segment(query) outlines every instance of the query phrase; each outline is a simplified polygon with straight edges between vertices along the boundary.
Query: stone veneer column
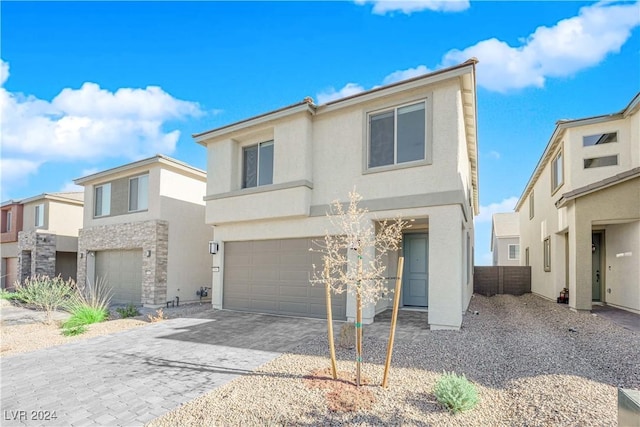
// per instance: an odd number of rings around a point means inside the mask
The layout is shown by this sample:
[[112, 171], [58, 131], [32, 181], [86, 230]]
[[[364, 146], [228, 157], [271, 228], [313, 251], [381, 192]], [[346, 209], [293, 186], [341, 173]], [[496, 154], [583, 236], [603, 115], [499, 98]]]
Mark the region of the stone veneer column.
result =
[[77, 280], [81, 283], [86, 283], [87, 278], [87, 251], [142, 249], [142, 299], [141, 303], [146, 306], [162, 306], [166, 303], [167, 293], [168, 239], [168, 221], [158, 220], [136, 222], [99, 226], [81, 229], [79, 233], [78, 246], [78, 259]]
[[27, 278], [39, 275], [45, 275], [51, 277], [55, 277], [56, 253], [56, 235], [48, 233], [40, 233], [35, 230], [30, 231], [21, 231], [18, 235], [18, 243], [19, 259], [17, 276], [22, 283]]

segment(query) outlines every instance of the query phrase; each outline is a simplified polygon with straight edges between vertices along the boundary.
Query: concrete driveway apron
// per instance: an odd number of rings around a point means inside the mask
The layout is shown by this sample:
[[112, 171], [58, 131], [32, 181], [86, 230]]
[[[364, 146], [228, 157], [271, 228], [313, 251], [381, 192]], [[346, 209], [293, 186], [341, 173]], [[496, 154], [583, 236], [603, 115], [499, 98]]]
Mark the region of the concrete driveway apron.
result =
[[28, 425], [58, 426], [139, 426], [241, 375], [245, 375], [284, 352], [291, 351], [302, 341], [325, 331], [326, 324], [323, 320], [291, 318], [245, 313], [212, 310], [189, 317], [168, 320], [110, 335], [98, 337], [27, 353], [4, 357], [0, 360], [1, 380], [2, 426]]

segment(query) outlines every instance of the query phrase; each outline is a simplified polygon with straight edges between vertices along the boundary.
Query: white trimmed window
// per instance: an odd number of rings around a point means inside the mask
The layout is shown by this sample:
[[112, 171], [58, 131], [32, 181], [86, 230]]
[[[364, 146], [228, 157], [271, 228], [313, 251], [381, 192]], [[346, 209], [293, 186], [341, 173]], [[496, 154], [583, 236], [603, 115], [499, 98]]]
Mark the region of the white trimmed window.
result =
[[511, 260], [519, 260], [519, 244], [509, 244], [508, 247], [508, 259]]
[[129, 179], [129, 212], [148, 210], [148, 175], [142, 175], [140, 176]]
[[97, 217], [106, 216], [110, 214], [111, 190], [111, 184], [107, 182], [107, 184], [96, 186], [94, 190], [94, 216]]
[[5, 226], [3, 232], [11, 232], [12, 212], [9, 210], [5, 211], [3, 211], [5, 214], [5, 219], [4, 217], [5, 222]]
[[35, 206], [35, 227], [43, 227], [44, 225], [44, 205], [43, 203]]
[[552, 192], [555, 192], [563, 183], [563, 154], [560, 150], [554, 159], [553, 158], [552, 165]]
[[274, 146], [274, 141], [268, 141], [259, 144], [243, 148], [243, 165], [242, 188], [248, 188], [272, 184], [273, 182]]
[[421, 102], [398, 107], [384, 111], [368, 114], [368, 168], [398, 164], [426, 159], [426, 102]]

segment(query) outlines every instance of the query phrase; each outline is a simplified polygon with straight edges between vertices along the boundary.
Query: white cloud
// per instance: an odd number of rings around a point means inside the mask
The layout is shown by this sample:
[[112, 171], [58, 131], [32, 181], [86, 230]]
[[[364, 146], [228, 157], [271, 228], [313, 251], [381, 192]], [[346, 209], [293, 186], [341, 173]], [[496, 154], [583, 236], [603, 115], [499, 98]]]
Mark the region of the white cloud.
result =
[[0, 160], [0, 168], [3, 191], [10, 185], [17, 184], [27, 179], [29, 175], [35, 174], [41, 163], [40, 162], [17, 158], [7, 158], [4, 151]]
[[489, 157], [493, 159], [498, 160], [501, 158], [501, 154], [498, 152], [494, 150], [492, 150], [486, 155]]
[[[74, 192], [83, 191], [85, 187], [77, 185], [72, 181], [67, 181], [69, 182], [64, 183], [59, 192]], [[97, 168], [91, 168], [87, 169], [83, 169], [79, 177], [83, 177], [97, 173], [100, 170]]]
[[492, 203], [486, 206], [481, 205], [479, 209], [479, 214], [474, 218], [475, 223], [491, 222], [493, 214], [496, 213], [513, 212], [513, 211], [518, 200], [518, 197], [513, 196], [503, 200], [497, 203]]
[[423, 65], [419, 65], [414, 68], [410, 68], [403, 70], [398, 70], [386, 76], [383, 81], [383, 85], [391, 84], [400, 81], [412, 78], [429, 73], [432, 71]]
[[563, 77], [570, 76], [584, 69], [598, 64], [609, 54], [618, 52], [631, 35], [631, 30], [640, 24], [640, 7], [637, 2], [619, 4], [607, 2], [600, 2], [581, 8], [578, 16], [562, 20], [552, 27], [539, 27], [518, 46], [513, 47], [495, 38], [484, 40], [463, 50], [451, 50], [443, 57], [443, 65], [447, 66], [460, 63], [472, 57], [478, 58], [478, 85], [490, 90], [500, 92], [532, 86], [543, 87], [546, 79], [550, 77]]
[[318, 104], [322, 104], [338, 99], [350, 96], [364, 91], [365, 90], [361, 85], [354, 83], [347, 83], [343, 88], [338, 91], [336, 91], [333, 87], [323, 92], [318, 93], [316, 97]]
[[[2, 129], [2, 142], [3, 158], [8, 157], [14, 165], [29, 164], [29, 168], [10, 167], [5, 170], [3, 161], [3, 177], [14, 180], [35, 172], [42, 163], [56, 161], [94, 160], [109, 157], [119, 157], [133, 160], [158, 153], [169, 154], [173, 152], [180, 135], [179, 130], [164, 130], [168, 121], [200, 116], [204, 113], [197, 103], [177, 99], [156, 86], [144, 88], [122, 88], [113, 92], [100, 88], [96, 83], [85, 83], [78, 89], [65, 88], [50, 101], [7, 91], [0, 87], [0, 125]], [[8, 74], [8, 63], [2, 62], [0, 67], [3, 77]]]
[[468, 9], [470, 5], [468, 0], [356, 0], [355, 3], [361, 5], [369, 3], [373, 3], [372, 13], [382, 15], [389, 13], [398, 11], [408, 15], [412, 13], [427, 10], [442, 12], [458, 12]]
[[0, 86], [3, 86], [9, 76], [9, 64], [1, 59], [0, 60]]

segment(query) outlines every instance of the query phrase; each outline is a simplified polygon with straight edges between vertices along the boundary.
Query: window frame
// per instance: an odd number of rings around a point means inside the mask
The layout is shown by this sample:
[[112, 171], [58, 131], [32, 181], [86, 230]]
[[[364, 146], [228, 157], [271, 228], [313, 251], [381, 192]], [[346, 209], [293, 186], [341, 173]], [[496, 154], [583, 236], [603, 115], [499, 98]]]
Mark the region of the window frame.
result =
[[[149, 196], [149, 176], [148, 172], [143, 174], [137, 175], [129, 178], [128, 185], [128, 213], [142, 212], [148, 210]], [[145, 195], [146, 199], [145, 208], [139, 208], [140, 204], [140, 178], [146, 178], [146, 190]], [[132, 190], [131, 186], [133, 180], [139, 180], [136, 188], [137, 194], [137, 199], [136, 201], [137, 205], [137, 209], [131, 209], [132, 196], [131, 192]]]
[[[433, 120], [432, 95], [430, 93], [401, 103], [388, 103], [374, 110], [366, 111], [363, 115], [363, 136], [362, 174], [366, 174], [382, 172], [390, 170], [423, 166], [432, 164], [432, 124]], [[402, 108], [418, 104], [424, 103], [424, 120], [425, 125], [424, 148], [424, 154], [423, 159], [409, 161], [397, 163], [397, 111]], [[394, 111], [394, 163], [385, 165], [375, 166], [369, 166], [371, 149], [371, 135], [370, 118], [375, 115], [381, 114], [390, 111]]]
[[529, 218], [530, 220], [534, 218], [535, 212], [535, 207], [534, 190], [532, 189], [529, 195]]
[[[519, 260], [520, 258], [520, 251], [519, 244], [508, 244], [507, 252], [507, 256], [508, 260]], [[511, 247], [515, 247], [516, 248], [515, 252], [516, 256], [515, 257], [511, 257]]]
[[[275, 169], [275, 143], [274, 138], [270, 140], [264, 141], [258, 143], [247, 145], [241, 147], [241, 189], [258, 188], [273, 184], [274, 173]], [[271, 182], [262, 184], [260, 182], [260, 154], [262, 146], [269, 146], [273, 147], [271, 171]], [[256, 147], [257, 147], [256, 172], [256, 185], [248, 186], [246, 184], [245, 156], [246, 150], [250, 149]]]
[[2, 231], [4, 232], [11, 232], [12, 213], [12, 211], [10, 210], [6, 210], [5, 219], [5, 230]]
[[44, 217], [45, 205], [44, 203], [40, 203], [34, 206], [34, 220], [35, 226], [36, 228], [40, 228], [44, 227]]
[[[594, 169], [605, 167], [612, 167], [619, 166], [620, 164], [619, 154], [614, 154], [610, 155], [607, 155], [594, 157], [586, 158], [583, 159], [583, 170]], [[609, 165], [605, 165], [587, 166], [587, 161], [592, 160], [607, 158], [614, 158], [615, 156], [616, 162], [617, 163]]]
[[[100, 218], [110, 216], [111, 212], [111, 182], [102, 184], [98, 185], [95, 185], [93, 191], [93, 218]], [[98, 189], [102, 189], [101, 202], [101, 211], [99, 215], [97, 212], [97, 204], [98, 196], [97, 198]], [[104, 203], [105, 197], [104, 192], [105, 194], [104, 187], [108, 188], [108, 210], [105, 214]]]
[[[561, 148], [553, 158], [551, 165], [551, 194], [553, 195], [564, 183], [564, 160], [563, 151]], [[558, 179], [558, 164], [560, 165], [560, 176]], [[561, 161], [558, 163], [558, 159]]]
[[551, 236], [546, 236], [543, 242], [543, 267], [545, 272], [550, 272], [551, 270]]
[[619, 137], [618, 131], [614, 131], [610, 132], [604, 132], [582, 136], [582, 144], [583, 148], [590, 147], [603, 146], [600, 144], [595, 143], [593, 144], [585, 144], [585, 140], [586, 138], [590, 138], [598, 135], [602, 135], [600, 136], [615, 134], [615, 141], [609, 141], [604, 143], [604, 144], [613, 143], [617, 143], [619, 142], [618, 135]]
[[530, 254], [529, 247], [526, 247], [525, 250], [525, 266], [530, 266]]

